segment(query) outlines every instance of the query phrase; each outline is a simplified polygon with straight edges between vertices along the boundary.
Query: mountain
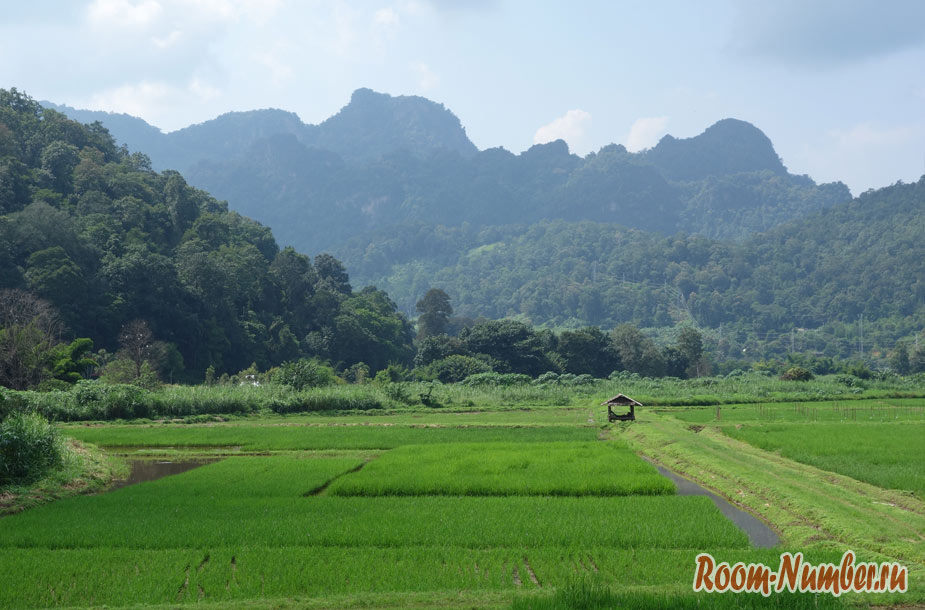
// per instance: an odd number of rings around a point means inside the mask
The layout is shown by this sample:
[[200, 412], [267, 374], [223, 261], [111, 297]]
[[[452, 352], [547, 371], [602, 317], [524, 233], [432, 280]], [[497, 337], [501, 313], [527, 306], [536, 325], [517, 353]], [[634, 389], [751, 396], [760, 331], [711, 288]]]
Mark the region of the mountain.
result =
[[353, 94], [349, 103], [335, 115], [317, 125], [304, 124], [295, 113], [276, 109], [230, 112], [208, 121], [165, 134], [141, 119], [123, 114], [82, 110], [43, 101], [42, 105], [60, 112], [72, 119], [84, 123], [101, 122], [120, 143], [135, 151], [144, 151], [151, 159], [154, 169], [175, 169], [184, 173], [195, 164], [204, 161], [221, 162], [239, 158], [252, 145], [265, 138], [280, 135], [291, 135], [307, 147], [332, 151], [350, 162], [366, 162], [397, 151], [404, 151], [419, 157], [427, 157], [442, 151], [453, 151], [465, 157], [474, 155], [478, 150], [468, 139], [458, 118], [442, 105], [418, 96], [393, 96], [359, 88]]
[[316, 126], [310, 126], [303, 141], [307, 146], [335, 152], [351, 163], [367, 162], [397, 151], [406, 151], [424, 159], [440, 152], [455, 152], [464, 157], [470, 157], [478, 152], [476, 146], [468, 139], [459, 119], [442, 105], [418, 96], [391, 96], [363, 88], [352, 93], [350, 102], [335, 115]]
[[317, 125], [304, 125], [295, 114], [273, 109], [233, 113], [165, 135], [128, 117], [62, 109], [79, 117], [103, 120], [118, 140], [134, 140], [151, 155], [153, 166], [181, 169], [191, 183], [227, 200], [231, 208], [271, 226], [281, 241], [307, 252], [337, 248], [345, 241], [383, 227], [423, 222], [453, 226], [490, 226], [558, 219], [610, 222], [665, 234], [681, 231], [735, 240], [851, 198], [843, 183], [816, 185], [809, 177], [789, 174], [766, 136], [754, 125], [735, 119], [723, 119], [696, 137], [680, 140], [667, 135], [654, 148], [634, 155], [620, 145], [610, 145], [583, 158], [571, 154], [562, 140], [536, 146], [517, 155], [499, 148], [480, 151], [469, 141], [458, 118], [444, 106], [417, 96], [392, 96], [360, 88], [337, 114]]
[[748, 122], [734, 119], [723, 119], [708, 128], [700, 135], [687, 139], [677, 139], [669, 135], [664, 136], [655, 147], [642, 153], [643, 158], [657, 167], [666, 179], [674, 181], [689, 181], [748, 172], [769, 172], [783, 177], [788, 172], [774, 150], [771, 140], [759, 129]]

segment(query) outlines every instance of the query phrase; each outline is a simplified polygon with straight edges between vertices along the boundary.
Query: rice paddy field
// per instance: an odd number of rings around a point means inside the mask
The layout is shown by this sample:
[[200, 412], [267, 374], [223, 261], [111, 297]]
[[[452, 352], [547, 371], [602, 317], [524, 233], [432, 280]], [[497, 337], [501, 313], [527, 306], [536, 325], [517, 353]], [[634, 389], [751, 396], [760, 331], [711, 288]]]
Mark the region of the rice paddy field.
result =
[[920, 498], [925, 497], [925, 402], [920, 399], [895, 399], [846, 402], [795, 403], [723, 406], [720, 410], [720, 420], [716, 420], [716, 409], [685, 409], [674, 414], [677, 418], [688, 422], [720, 426], [725, 434], [795, 461], [838, 473], [885, 488], [911, 492]]
[[[821, 536], [815, 541], [790, 535], [792, 524], [770, 522], [785, 540], [779, 548], [760, 549], [704, 495], [678, 495], [673, 483], [637, 454], [652, 454], [632, 432], [650, 430], [660, 422], [682, 422], [671, 439], [655, 438], [659, 447], [680, 447], [701, 437], [688, 427], [713, 426], [710, 408], [646, 413], [635, 423], [610, 425], [602, 408], [590, 404], [571, 407], [472, 412], [281, 416], [199, 424], [153, 422], [113, 425], [63, 425], [63, 434], [127, 455], [161, 461], [204, 456], [216, 461], [186, 472], [104, 493], [67, 498], [0, 519], [0, 608], [130, 607], [289, 608], [647, 608], [684, 607], [827, 608], [869, 602], [862, 598], [796, 595], [746, 596], [694, 594], [691, 589], [696, 554], [708, 551], [720, 560], [764, 563], [776, 567], [782, 550], [801, 550], [811, 562], [838, 562], [844, 549]], [[721, 422], [729, 435], [771, 452], [821, 446], [792, 405], [780, 404], [778, 418], [765, 420], [763, 405], [723, 406]], [[874, 464], [884, 445], [911, 444], [894, 462], [915, 471], [922, 458], [914, 405], [898, 405], [910, 410], [902, 424], [831, 420], [828, 435], [849, 434], [842, 459]], [[862, 427], [876, 429], [866, 446], [849, 435]], [[756, 481], [773, 474], [774, 463], [751, 474]], [[883, 560], [888, 555], [861, 547], [858, 555]], [[901, 603], [906, 598], [891, 596], [874, 602]]]

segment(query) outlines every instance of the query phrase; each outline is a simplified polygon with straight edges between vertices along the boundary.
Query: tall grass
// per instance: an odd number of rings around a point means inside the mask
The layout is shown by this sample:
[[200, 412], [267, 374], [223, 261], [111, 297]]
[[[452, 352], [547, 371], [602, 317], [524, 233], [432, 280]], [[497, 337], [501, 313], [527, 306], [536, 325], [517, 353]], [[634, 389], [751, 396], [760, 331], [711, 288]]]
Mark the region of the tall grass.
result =
[[13, 484], [24, 485], [34, 482], [62, 464], [64, 453], [64, 446], [56, 428], [48, 423], [47, 419], [36, 413], [15, 413], [0, 422], [0, 487]]
[[[925, 396], [925, 387], [911, 378], [891, 377], [863, 382], [842, 376], [824, 376], [808, 382], [785, 381], [756, 374], [683, 380], [672, 378], [642, 378], [633, 374], [623, 374], [614, 379], [589, 380], [578, 385], [538, 381], [512, 385], [484, 385], [425, 383], [347, 385], [338, 385], [297, 391], [287, 386], [271, 383], [260, 386], [173, 386], [151, 391], [125, 385], [109, 385], [93, 381], [81, 381], [70, 391], [36, 392], [0, 391], [0, 410], [8, 403], [22, 404], [56, 421], [80, 421], [149, 418], [170, 418], [203, 415], [237, 415], [263, 412], [286, 413], [381, 410], [385, 409], [430, 410], [437, 405], [450, 409], [593, 405], [617, 393], [627, 394], [648, 405], [706, 405], [740, 403], [793, 401], [848, 400], [866, 397]], [[421, 403], [421, 395], [428, 396], [426, 406]]]

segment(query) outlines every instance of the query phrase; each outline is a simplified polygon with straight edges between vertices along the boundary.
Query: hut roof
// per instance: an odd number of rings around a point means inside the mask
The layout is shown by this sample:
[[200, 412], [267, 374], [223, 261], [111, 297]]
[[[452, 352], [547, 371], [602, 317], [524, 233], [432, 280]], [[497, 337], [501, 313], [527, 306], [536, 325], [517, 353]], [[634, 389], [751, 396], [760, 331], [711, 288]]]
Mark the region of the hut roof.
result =
[[622, 394], [619, 394], [614, 397], [602, 403], [601, 402], [602, 406], [627, 406], [631, 405], [636, 406], [643, 406], [641, 403], [629, 397]]

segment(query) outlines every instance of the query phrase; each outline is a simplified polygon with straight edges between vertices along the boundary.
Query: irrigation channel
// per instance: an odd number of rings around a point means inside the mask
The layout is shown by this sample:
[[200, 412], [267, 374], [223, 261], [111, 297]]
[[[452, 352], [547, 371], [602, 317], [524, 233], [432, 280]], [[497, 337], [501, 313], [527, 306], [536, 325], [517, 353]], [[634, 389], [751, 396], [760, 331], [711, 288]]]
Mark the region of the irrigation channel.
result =
[[777, 533], [756, 517], [736, 507], [723, 498], [713, 493], [694, 482], [687, 479], [659, 464], [652, 462], [661, 474], [674, 482], [677, 488], [678, 495], [704, 495], [710, 498], [721, 512], [726, 517], [747, 534], [750, 542], [755, 548], [771, 548], [781, 543]]

